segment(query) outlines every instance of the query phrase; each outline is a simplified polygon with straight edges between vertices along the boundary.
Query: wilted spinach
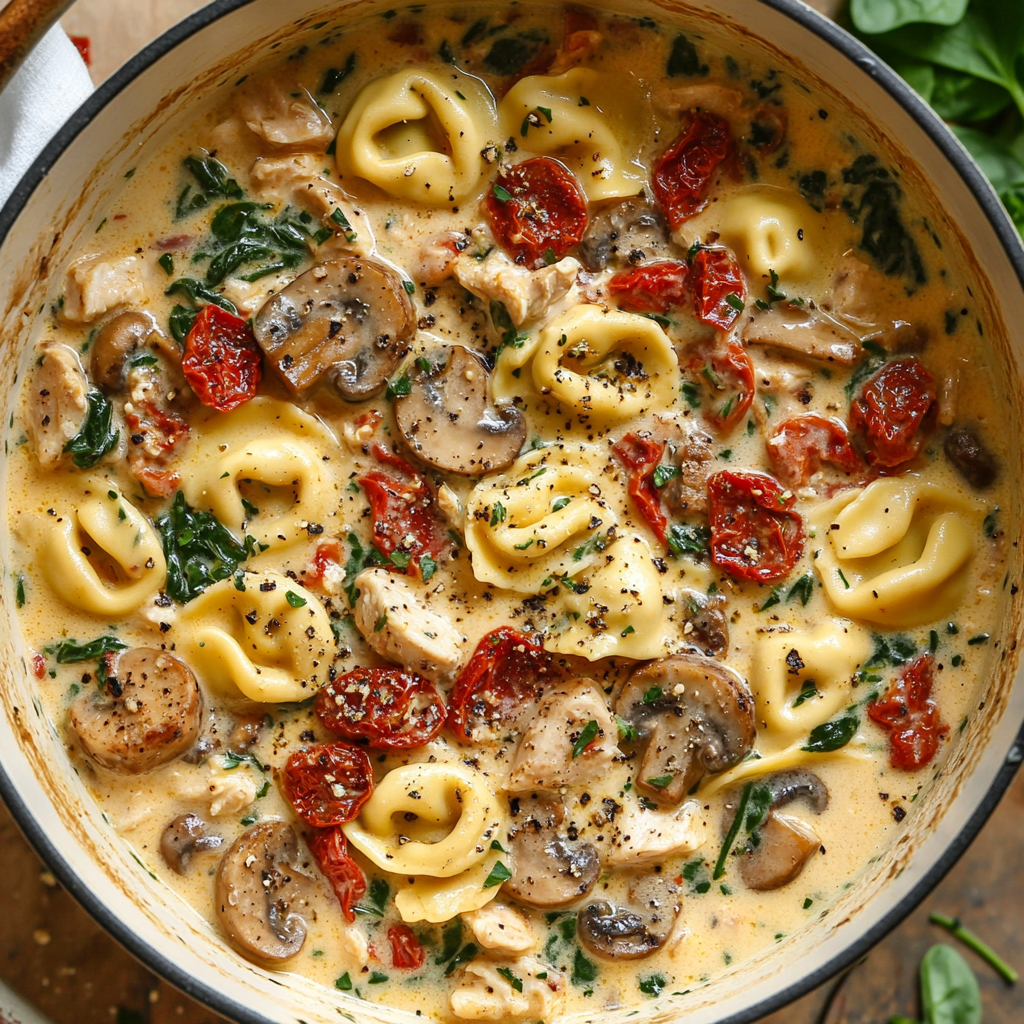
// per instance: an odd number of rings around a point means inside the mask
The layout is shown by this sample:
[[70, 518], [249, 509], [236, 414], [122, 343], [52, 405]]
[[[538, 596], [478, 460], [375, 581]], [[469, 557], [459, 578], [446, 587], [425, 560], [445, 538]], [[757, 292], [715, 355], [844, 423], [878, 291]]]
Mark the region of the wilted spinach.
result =
[[119, 431], [111, 426], [112, 414], [111, 404], [99, 390], [92, 390], [87, 395], [87, 411], [86, 416], [78, 433], [66, 442], [63, 450], [71, 454], [74, 464], [81, 468], [92, 468], [99, 460], [116, 446], [119, 440]]

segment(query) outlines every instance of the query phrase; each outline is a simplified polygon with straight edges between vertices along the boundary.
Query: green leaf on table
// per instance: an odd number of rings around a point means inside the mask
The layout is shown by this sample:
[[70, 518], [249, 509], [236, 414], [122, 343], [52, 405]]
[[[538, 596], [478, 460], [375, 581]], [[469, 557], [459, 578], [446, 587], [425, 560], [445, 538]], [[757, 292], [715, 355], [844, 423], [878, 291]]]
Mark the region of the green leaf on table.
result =
[[924, 1021], [928, 1024], [980, 1024], [982, 1017], [982, 1005], [978, 982], [972, 970], [957, 951], [948, 946], [940, 944], [930, 948], [922, 960], [920, 971], [921, 996]]
[[968, 0], [851, 0], [850, 7], [851, 18], [857, 30], [870, 34], [884, 33], [903, 25], [913, 23], [929, 23], [947, 26], [954, 25], [962, 19], [968, 6]]

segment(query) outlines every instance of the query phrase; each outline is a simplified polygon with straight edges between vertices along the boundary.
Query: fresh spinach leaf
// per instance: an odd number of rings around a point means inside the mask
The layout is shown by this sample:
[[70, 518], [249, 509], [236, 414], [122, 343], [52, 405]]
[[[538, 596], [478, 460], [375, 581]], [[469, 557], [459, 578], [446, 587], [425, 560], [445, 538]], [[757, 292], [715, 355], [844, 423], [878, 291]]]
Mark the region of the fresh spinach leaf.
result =
[[872, 34], [883, 33], [908, 23], [927, 23], [943, 25], [954, 25], [962, 19], [968, 4], [968, 0], [850, 0], [850, 15], [854, 25], [860, 32]]
[[939, 943], [929, 949], [921, 962], [920, 977], [922, 1007], [925, 1024], [980, 1024], [982, 1017], [982, 1006], [980, 992], [976, 977], [961, 955], [951, 947]]
[[242, 543], [209, 512], [192, 508], [187, 504], [183, 492], [179, 491], [170, 507], [156, 519], [156, 525], [162, 537], [164, 553], [167, 561], [167, 593], [182, 604], [188, 603], [213, 583], [227, 578], [254, 553], [255, 540], [248, 536]]
[[112, 412], [111, 404], [100, 390], [91, 390], [87, 395], [87, 409], [86, 416], [78, 433], [67, 441], [63, 450], [72, 455], [73, 462], [80, 468], [92, 468], [107, 454], [115, 448], [119, 440], [119, 430], [111, 426]]

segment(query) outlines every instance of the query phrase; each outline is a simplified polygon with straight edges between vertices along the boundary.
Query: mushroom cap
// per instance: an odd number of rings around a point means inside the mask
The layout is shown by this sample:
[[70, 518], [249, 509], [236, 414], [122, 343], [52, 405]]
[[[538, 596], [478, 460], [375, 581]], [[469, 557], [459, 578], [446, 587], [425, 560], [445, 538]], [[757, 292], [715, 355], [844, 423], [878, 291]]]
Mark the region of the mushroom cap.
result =
[[758, 828], [760, 841], [756, 848], [750, 850], [740, 858], [739, 867], [740, 874], [747, 887], [759, 891], [776, 889], [793, 881], [800, 873], [806, 863], [820, 846], [820, 839], [802, 819], [772, 811]]
[[577, 934], [582, 944], [590, 951], [599, 956], [616, 960], [630, 960], [645, 957], [657, 950], [664, 942], [666, 935], [650, 930], [643, 914], [632, 908], [617, 907], [605, 901], [598, 901], [588, 904], [577, 916]]
[[299, 851], [297, 836], [291, 826], [279, 821], [260, 822], [242, 833], [223, 856], [216, 877], [215, 904], [218, 919], [225, 934], [241, 952], [259, 961], [282, 961], [294, 956], [303, 946], [307, 932], [306, 917], [316, 918], [309, 899], [316, 885], [312, 879], [295, 869]]
[[827, 809], [830, 797], [829, 789], [816, 773], [804, 768], [795, 768], [790, 770], [774, 773], [764, 780], [771, 794], [771, 807], [774, 809], [800, 799], [806, 799], [815, 814], [821, 814]]
[[215, 849], [221, 846], [223, 840], [220, 835], [208, 833], [206, 823], [194, 812], [187, 812], [177, 815], [163, 830], [160, 841], [160, 851], [165, 861], [176, 873], [183, 875], [187, 873], [193, 854], [199, 852]]
[[647, 663], [633, 672], [616, 700], [616, 712], [634, 725], [646, 746], [637, 777], [637, 788], [671, 805], [680, 802], [705, 773], [720, 773], [735, 764], [752, 748], [755, 738], [754, 699], [745, 681], [727, 665], [700, 654], [686, 653]]
[[96, 384], [110, 391], [118, 391], [123, 388], [126, 360], [133, 352], [144, 346], [152, 333], [159, 333], [155, 320], [148, 314], [132, 309], [120, 313], [104, 323], [99, 329], [91, 347], [91, 375]]
[[76, 698], [70, 709], [71, 724], [85, 753], [102, 766], [120, 773], [135, 774], [152, 770], [185, 753], [197, 740], [201, 727], [203, 703], [195, 675], [186, 663], [165, 651], [148, 648], [136, 648], [122, 653], [111, 663], [103, 692], [87, 691]]
[[548, 829], [540, 828], [537, 832], [528, 827], [518, 831], [509, 841], [512, 878], [505, 884], [505, 891], [520, 901], [532, 906], [550, 908], [564, 906], [587, 895], [596, 883], [600, 874], [600, 859], [594, 846], [585, 842], [570, 842], [567, 837]]
[[415, 312], [400, 275], [393, 269], [376, 261], [352, 257], [319, 264], [295, 278], [290, 284], [267, 300], [255, 316], [253, 333], [269, 364], [292, 392], [298, 394], [316, 385], [326, 374], [342, 399], [361, 402], [383, 389], [405, 351], [415, 328]]
[[469, 476], [477, 476], [507, 467], [518, 455], [526, 439], [526, 423], [522, 412], [512, 404], [492, 405], [488, 396], [489, 373], [482, 359], [465, 347], [458, 345], [449, 348], [447, 359], [428, 368], [418, 367], [412, 376], [410, 392], [394, 401], [396, 422], [407, 444], [421, 460], [442, 471]]

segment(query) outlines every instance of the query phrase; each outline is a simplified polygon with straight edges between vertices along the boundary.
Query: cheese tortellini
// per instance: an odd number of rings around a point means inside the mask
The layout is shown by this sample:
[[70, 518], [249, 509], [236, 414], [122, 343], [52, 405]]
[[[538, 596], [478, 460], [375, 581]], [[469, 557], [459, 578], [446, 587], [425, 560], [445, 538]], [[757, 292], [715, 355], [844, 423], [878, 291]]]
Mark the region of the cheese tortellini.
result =
[[869, 658], [872, 648], [867, 631], [851, 623], [835, 620], [823, 622], [811, 631], [776, 632], [759, 637], [755, 651], [751, 681], [756, 702], [758, 719], [767, 727], [758, 739], [762, 754], [775, 751], [797, 737], [806, 736], [817, 726], [827, 721], [849, 704], [855, 671]]
[[478, 909], [497, 894], [498, 885], [484, 885], [496, 859], [490, 843], [498, 838], [504, 819], [499, 800], [479, 773], [460, 764], [418, 763], [393, 769], [380, 782], [356, 819], [342, 826], [350, 843], [377, 867], [413, 880], [396, 894], [396, 905], [405, 921], [444, 921], [463, 911]]
[[189, 663], [207, 684], [228, 696], [240, 694], [253, 701], [265, 703], [300, 701], [312, 697], [326, 680], [335, 646], [329, 617], [316, 596], [287, 577], [277, 573], [239, 573], [212, 586], [187, 606], [181, 620], [188, 628]]
[[167, 569], [159, 535], [149, 522], [121, 492], [117, 484], [99, 477], [88, 477], [82, 480], [71, 478], [81, 485], [62, 502], [54, 505], [55, 518], [46, 521], [37, 549], [40, 569], [55, 594], [74, 607], [87, 612], [111, 618], [129, 615], [164, 585]]
[[544, 648], [555, 653], [578, 655], [591, 660], [614, 656], [640, 660], [664, 656], [667, 652], [665, 632], [665, 606], [663, 601], [659, 574], [647, 543], [637, 535], [627, 535], [617, 539], [608, 546], [593, 573], [574, 581], [558, 599], [569, 624], [563, 631], [545, 641]]
[[808, 522], [820, 545], [814, 563], [831, 604], [843, 615], [901, 629], [927, 623], [952, 611], [962, 600], [967, 579], [966, 569], [974, 553], [974, 541], [983, 510], [980, 505], [913, 474], [877, 480], [861, 490], [846, 491], [818, 508]]
[[233, 412], [220, 415], [202, 434], [200, 440], [189, 454], [190, 469], [183, 475], [183, 490], [190, 505], [211, 510], [220, 522], [237, 534], [248, 533], [262, 545], [276, 549], [309, 538], [308, 524], [322, 524], [336, 512], [338, 487], [330, 472], [330, 461], [336, 450], [334, 439], [318, 421], [289, 403], [258, 397]]
[[741, 263], [753, 279], [769, 279], [772, 270], [786, 281], [803, 281], [813, 276], [820, 263], [819, 243], [825, 230], [825, 220], [798, 193], [778, 187], [758, 185], [748, 188], [721, 204], [714, 212], [721, 241], [733, 249]]
[[556, 157], [574, 172], [591, 202], [637, 195], [644, 188], [645, 176], [643, 166], [623, 150], [622, 139], [637, 137], [637, 113], [644, 106], [631, 100], [629, 84], [621, 79], [611, 80], [605, 75], [590, 69], [575, 68], [559, 76], [540, 75], [523, 78], [511, 88], [502, 101], [500, 111], [503, 122], [503, 136], [513, 136], [521, 149]]
[[616, 423], [636, 418], [651, 408], [667, 409], [674, 405], [680, 386], [678, 361], [669, 338], [656, 323], [645, 317], [617, 310], [607, 310], [595, 305], [580, 305], [565, 316], [551, 323], [540, 332], [532, 361], [533, 383], [538, 392], [571, 406], [578, 418], [585, 423]]
[[336, 151], [340, 173], [361, 177], [393, 196], [439, 207], [464, 198], [476, 188], [486, 165], [480, 152], [497, 139], [495, 104], [487, 88], [477, 79], [448, 68], [443, 74], [422, 69], [408, 68], [366, 85], [357, 97], [338, 133]]
[[561, 444], [538, 449], [519, 457], [505, 473], [485, 478], [471, 493], [466, 505], [466, 542], [472, 554], [473, 573], [478, 580], [522, 593], [536, 593], [553, 585], [560, 578], [573, 575], [604, 559], [605, 536], [616, 521], [616, 514], [600, 492], [613, 483], [606, 476], [608, 457], [594, 446]]

